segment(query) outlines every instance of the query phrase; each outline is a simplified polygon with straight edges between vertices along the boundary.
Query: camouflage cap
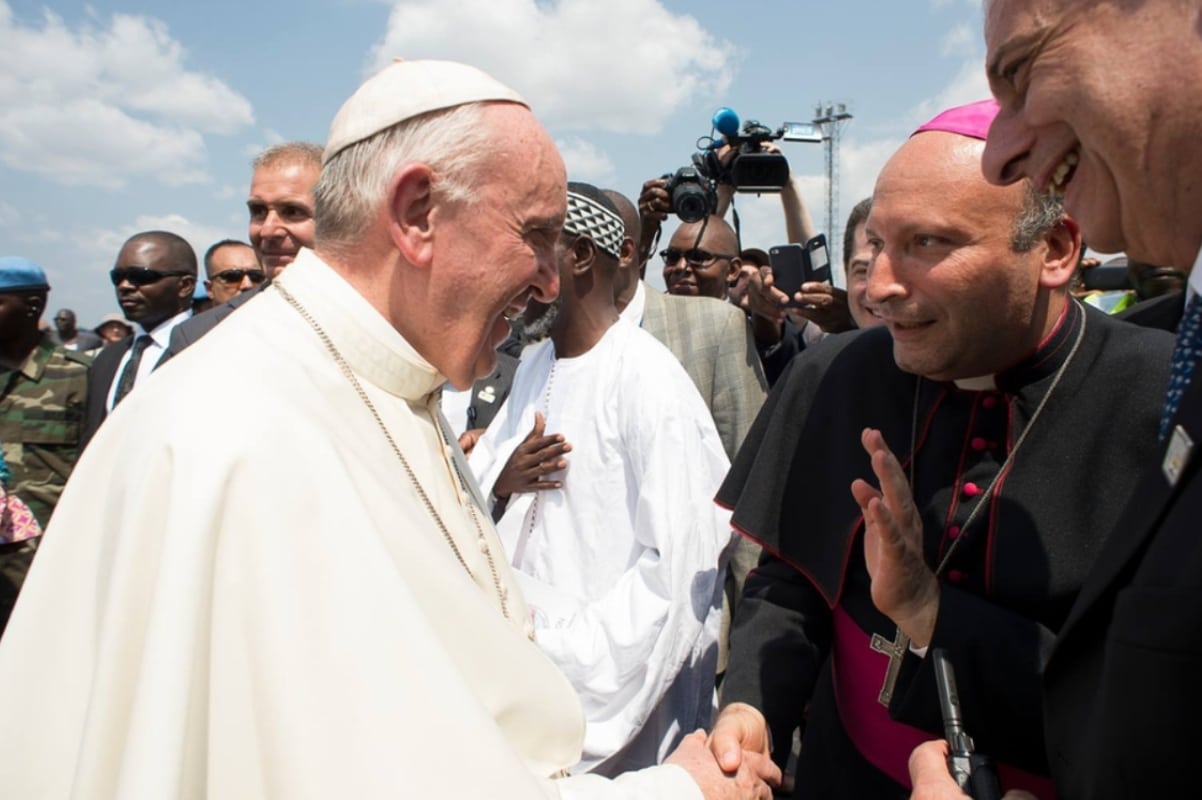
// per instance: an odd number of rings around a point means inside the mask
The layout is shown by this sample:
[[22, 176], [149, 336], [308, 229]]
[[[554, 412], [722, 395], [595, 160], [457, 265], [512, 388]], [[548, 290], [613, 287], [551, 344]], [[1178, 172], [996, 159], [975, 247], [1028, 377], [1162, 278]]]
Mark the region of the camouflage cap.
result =
[[11, 292], [45, 290], [50, 290], [45, 273], [41, 266], [29, 259], [15, 256], [0, 257], [0, 292]]

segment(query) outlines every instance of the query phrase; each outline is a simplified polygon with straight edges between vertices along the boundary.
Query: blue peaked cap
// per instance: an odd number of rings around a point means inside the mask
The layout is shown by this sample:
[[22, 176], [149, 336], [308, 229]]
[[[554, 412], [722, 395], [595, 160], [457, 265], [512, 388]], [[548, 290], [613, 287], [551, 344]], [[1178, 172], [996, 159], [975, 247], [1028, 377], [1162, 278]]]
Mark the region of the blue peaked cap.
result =
[[16, 256], [5, 256], [0, 258], [0, 292], [28, 291], [39, 290], [49, 290], [46, 276], [42, 267], [32, 260]]

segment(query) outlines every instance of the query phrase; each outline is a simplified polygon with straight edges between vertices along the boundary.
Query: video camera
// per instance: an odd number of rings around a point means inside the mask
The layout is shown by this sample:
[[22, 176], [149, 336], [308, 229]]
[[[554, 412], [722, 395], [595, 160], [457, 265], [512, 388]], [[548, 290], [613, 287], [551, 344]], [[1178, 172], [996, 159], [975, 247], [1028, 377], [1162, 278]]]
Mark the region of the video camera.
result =
[[[814, 124], [786, 122], [774, 130], [755, 120], [746, 120], [740, 133], [740, 118], [731, 108], [722, 107], [712, 117], [712, 129], [721, 135], [702, 137], [698, 142], [699, 151], [692, 156], [692, 167], [682, 167], [672, 174], [662, 176], [669, 181], [666, 188], [671, 198], [671, 209], [683, 222], [697, 222], [717, 208], [717, 183], [729, 184], [735, 191], [748, 193], [779, 192], [787, 183], [790, 175], [788, 163], [783, 154], [764, 151], [764, 144], [775, 140], [822, 142], [822, 133]], [[724, 165], [717, 151], [724, 146], [730, 146], [735, 152]]]

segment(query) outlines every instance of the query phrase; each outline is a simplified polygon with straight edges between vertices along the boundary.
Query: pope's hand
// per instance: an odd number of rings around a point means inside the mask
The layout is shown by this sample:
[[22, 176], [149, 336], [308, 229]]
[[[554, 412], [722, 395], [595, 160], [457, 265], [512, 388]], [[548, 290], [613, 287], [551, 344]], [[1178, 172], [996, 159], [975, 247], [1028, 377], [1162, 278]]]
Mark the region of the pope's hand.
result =
[[685, 769], [699, 786], [705, 800], [771, 800], [773, 787], [780, 784], [780, 770], [765, 753], [744, 751], [736, 768], [728, 771], [720, 767], [707, 743], [704, 731], [699, 730], [687, 736], [665, 762]]
[[940, 592], [938, 580], [925, 561], [923, 550], [923, 529], [905, 473], [878, 430], [865, 429], [862, 434], [862, 445], [870, 457], [873, 470], [881, 486], [879, 491], [863, 480], [854, 480], [851, 490], [862, 511], [865, 522], [865, 559], [871, 582], [871, 597], [877, 608], [894, 622], [916, 647], [925, 647], [930, 643], [938, 611]]

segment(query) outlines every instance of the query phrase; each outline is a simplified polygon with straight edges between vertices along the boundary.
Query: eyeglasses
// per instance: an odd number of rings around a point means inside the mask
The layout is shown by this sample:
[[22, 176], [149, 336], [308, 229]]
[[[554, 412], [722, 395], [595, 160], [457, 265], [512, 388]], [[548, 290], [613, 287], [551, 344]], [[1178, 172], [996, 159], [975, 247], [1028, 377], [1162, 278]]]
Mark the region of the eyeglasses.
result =
[[249, 279], [251, 283], [257, 285], [264, 281], [266, 277], [265, 272], [261, 270], [249, 269], [228, 269], [214, 275], [212, 279], [220, 281], [225, 284], [231, 286], [240, 284], [245, 279]]
[[110, 271], [110, 277], [113, 285], [117, 286], [126, 281], [135, 286], [144, 286], [152, 284], [167, 277], [178, 277], [194, 274], [186, 271], [159, 271], [142, 267], [128, 267], [124, 268], [115, 268]]
[[713, 253], [699, 248], [684, 250], [670, 247], [661, 251], [660, 255], [666, 265], [670, 266], [678, 262], [683, 258], [689, 265], [702, 267], [711, 265], [719, 259], [735, 259], [736, 254]]

